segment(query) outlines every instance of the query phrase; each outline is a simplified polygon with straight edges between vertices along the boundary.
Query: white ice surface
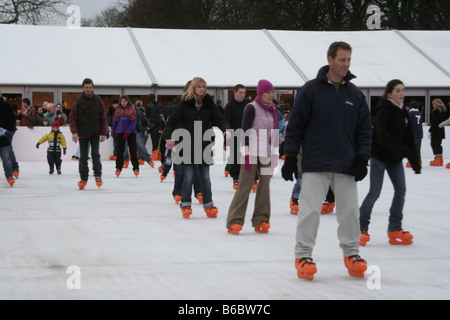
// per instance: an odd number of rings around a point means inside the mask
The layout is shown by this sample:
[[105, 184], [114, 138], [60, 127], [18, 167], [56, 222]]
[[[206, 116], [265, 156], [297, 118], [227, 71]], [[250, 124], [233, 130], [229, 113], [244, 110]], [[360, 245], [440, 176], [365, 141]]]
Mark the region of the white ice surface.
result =
[[[258, 234], [253, 231], [250, 221], [255, 195], [251, 193], [244, 230], [237, 236], [228, 234], [225, 226], [228, 207], [234, 194], [231, 178], [224, 178], [224, 165], [218, 164], [211, 168], [214, 201], [219, 210], [218, 219], [208, 219], [201, 206], [194, 201], [192, 217], [188, 220], [182, 218], [179, 208], [172, 199], [173, 175], [160, 184], [157, 168], [143, 167], [139, 179], [133, 176], [130, 169], [125, 169], [119, 180], [114, 176], [114, 161], [103, 161], [103, 187], [99, 190], [91, 179], [85, 191], [79, 191], [77, 163], [71, 160], [63, 162], [63, 175], [49, 176], [46, 162], [21, 162], [21, 174], [14, 187], [10, 188], [6, 181], [0, 182], [1, 205], [0, 226], [0, 299], [220, 299], [259, 300], [312, 299], [450, 299], [450, 239], [449, 234], [450, 210], [447, 204], [450, 170], [443, 168], [430, 168], [426, 160], [422, 175], [414, 175], [411, 169], [406, 169], [408, 191], [404, 214], [404, 228], [414, 234], [414, 244], [410, 246], [392, 246], [388, 244], [386, 232], [389, 208], [394, 192], [390, 180], [386, 177], [382, 194], [375, 206], [370, 231], [373, 240], [359, 252], [370, 266], [377, 266], [381, 272], [381, 289], [369, 290], [370, 274], [364, 279], [349, 277], [345, 268], [336, 233], [337, 225], [335, 214], [323, 215], [313, 256], [319, 269], [313, 282], [298, 278], [294, 266], [294, 244], [297, 217], [289, 214], [289, 202], [293, 183], [284, 181], [278, 171], [271, 183], [272, 218], [270, 234]], [[81, 289], [68, 290], [67, 282], [73, 274], [66, 272], [71, 265], [79, 266]], [[369, 182], [368, 178], [359, 184], [360, 203], [368, 192]]]

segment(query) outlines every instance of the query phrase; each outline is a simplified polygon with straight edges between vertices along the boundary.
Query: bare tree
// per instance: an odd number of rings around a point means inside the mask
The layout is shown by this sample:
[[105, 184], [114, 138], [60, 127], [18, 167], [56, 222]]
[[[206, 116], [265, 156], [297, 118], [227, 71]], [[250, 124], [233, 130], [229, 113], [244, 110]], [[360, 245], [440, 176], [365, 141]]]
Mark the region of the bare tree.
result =
[[103, 11], [92, 18], [82, 19], [81, 24], [85, 27], [127, 27], [127, 16], [125, 12], [118, 6], [111, 6]]
[[57, 7], [69, 6], [69, 0], [0, 0], [0, 24], [11, 24], [21, 22], [28, 24], [38, 24], [44, 19], [48, 18], [55, 15], [64, 15], [64, 13], [59, 11]]

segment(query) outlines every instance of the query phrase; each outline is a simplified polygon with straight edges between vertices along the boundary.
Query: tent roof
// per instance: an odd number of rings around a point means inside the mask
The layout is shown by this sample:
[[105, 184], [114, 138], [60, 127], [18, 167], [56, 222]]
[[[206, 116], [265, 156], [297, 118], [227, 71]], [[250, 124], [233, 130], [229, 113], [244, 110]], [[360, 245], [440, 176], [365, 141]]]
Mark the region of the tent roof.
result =
[[70, 29], [66, 27], [11, 25], [0, 25], [3, 43], [8, 45], [2, 51], [0, 85], [24, 85], [80, 86], [82, 79], [90, 76], [98, 86], [139, 87], [183, 87], [188, 80], [201, 75], [207, 82], [209, 87], [234, 87], [238, 82], [253, 88], [262, 77], [268, 79], [278, 88], [295, 88], [315, 77], [319, 68], [327, 63], [326, 54], [329, 44], [335, 41], [347, 41], [353, 48], [351, 72], [358, 76], [353, 82], [358, 86], [371, 88], [384, 87], [387, 82], [394, 78], [402, 79], [408, 87], [439, 88], [450, 86], [450, 31], [391, 31], [321, 32], [257, 30], [185, 30], [118, 28], [92, 28]]

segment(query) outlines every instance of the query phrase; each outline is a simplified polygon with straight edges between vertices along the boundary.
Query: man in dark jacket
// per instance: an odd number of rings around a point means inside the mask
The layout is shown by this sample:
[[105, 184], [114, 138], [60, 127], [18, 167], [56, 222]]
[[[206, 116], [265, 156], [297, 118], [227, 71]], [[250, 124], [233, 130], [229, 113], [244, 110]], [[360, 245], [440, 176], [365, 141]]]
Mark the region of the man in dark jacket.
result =
[[161, 153], [158, 154], [160, 139], [159, 120], [160, 122], [161, 111], [162, 107], [160, 103], [156, 101], [156, 94], [150, 94], [149, 97], [150, 101], [146, 108], [145, 113], [151, 124], [153, 128], [150, 134], [152, 141], [152, 156], [153, 160], [161, 160]]
[[367, 165], [370, 155], [372, 129], [369, 109], [363, 93], [349, 81], [356, 77], [349, 71], [352, 49], [346, 42], [335, 42], [330, 47], [327, 55], [329, 65], [321, 68], [316, 79], [307, 82], [297, 94], [286, 131], [285, 146], [286, 161], [281, 171], [285, 180], [293, 180], [292, 174], [297, 174], [297, 155], [302, 145], [302, 184], [295, 253], [298, 276], [305, 278], [312, 279], [316, 270], [315, 264], [311, 258], [319, 225], [322, 203], [330, 186], [334, 191], [337, 205], [338, 235], [344, 255], [345, 264], [350, 274], [354, 276], [363, 277], [367, 266], [366, 262], [359, 257], [359, 241], [360, 235], [358, 197], [356, 182], [362, 180], [367, 174]]
[[69, 119], [70, 129], [73, 135], [73, 142], [79, 142], [80, 148], [79, 171], [81, 180], [78, 184], [80, 191], [84, 189], [87, 183], [89, 174], [88, 161], [88, 151], [90, 146], [93, 163], [93, 169], [96, 182], [98, 187], [102, 186], [102, 167], [100, 155], [100, 142], [105, 141], [109, 132], [108, 119], [105, 107], [100, 97], [94, 94], [93, 89], [93, 81], [90, 79], [85, 79], [82, 84], [83, 88], [83, 93], [77, 97], [71, 111]]
[[11, 156], [12, 146], [12, 136], [16, 129], [16, 115], [12, 106], [2, 97], [2, 94], [0, 90], [0, 126], [1, 130], [0, 143], [0, 153], [6, 178], [11, 187], [14, 185], [15, 181], [13, 174], [13, 168]]
[[[225, 107], [224, 112], [225, 120], [227, 121], [228, 127], [236, 131], [237, 130], [242, 128], [242, 121], [244, 108], [252, 101], [245, 97], [246, 93], [246, 88], [241, 84], [237, 84], [234, 89], [234, 94], [230, 100]], [[237, 140], [237, 136], [234, 136], [234, 141], [230, 141], [231, 144], [230, 157], [228, 160], [227, 168], [231, 177], [232, 177], [235, 189], [237, 189], [240, 170], [241, 165], [239, 160], [240, 156], [240, 141]]]

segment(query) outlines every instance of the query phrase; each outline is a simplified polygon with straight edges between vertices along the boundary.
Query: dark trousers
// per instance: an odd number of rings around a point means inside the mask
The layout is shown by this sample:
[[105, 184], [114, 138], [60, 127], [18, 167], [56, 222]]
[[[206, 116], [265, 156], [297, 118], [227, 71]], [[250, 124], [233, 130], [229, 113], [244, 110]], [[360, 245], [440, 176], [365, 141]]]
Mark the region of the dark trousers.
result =
[[56, 169], [59, 170], [61, 169], [62, 160], [61, 155], [61, 151], [59, 152], [48, 151], [47, 154], [47, 158], [50, 170], [54, 170], [55, 165], [56, 167]]
[[126, 143], [128, 144], [129, 152], [133, 168], [133, 171], [139, 171], [139, 165], [137, 153], [137, 149], [136, 134], [130, 134], [126, 140], [123, 139], [123, 134], [117, 134], [117, 150], [116, 169], [122, 170], [124, 161], [124, 155], [125, 147]]
[[431, 138], [431, 145], [433, 152], [434, 155], [442, 155], [443, 151], [442, 144], [442, 138]]
[[79, 170], [81, 180], [87, 181], [89, 176], [88, 158], [89, 152], [89, 146], [91, 149], [91, 159], [92, 157], [94, 176], [97, 177], [102, 177], [102, 167], [100, 155], [100, 136], [94, 136], [89, 138], [79, 138], [80, 149]]

